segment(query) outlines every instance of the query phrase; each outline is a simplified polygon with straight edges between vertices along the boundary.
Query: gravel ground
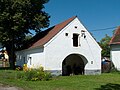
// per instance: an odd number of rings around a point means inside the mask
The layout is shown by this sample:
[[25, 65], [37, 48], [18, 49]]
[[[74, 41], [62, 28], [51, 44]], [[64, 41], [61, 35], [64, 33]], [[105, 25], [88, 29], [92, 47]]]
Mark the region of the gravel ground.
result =
[[11, 86], [0, 84], [0, 90], [24, 90], [22, 88], [18, 88], [18, 87]]

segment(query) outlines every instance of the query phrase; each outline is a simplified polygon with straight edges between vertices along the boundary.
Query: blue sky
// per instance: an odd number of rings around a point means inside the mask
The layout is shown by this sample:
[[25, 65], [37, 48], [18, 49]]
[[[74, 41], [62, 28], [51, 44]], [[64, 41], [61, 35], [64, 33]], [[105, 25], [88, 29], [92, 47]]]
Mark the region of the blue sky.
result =
[[[67, 19], [77, 15], [80, 20], [85, 27], [86, 27], [89, 32], [91, 32], [96, 39], [98, 41], [105, 36], [105, 34], [112, 36], [112, 31], [116, 29], [114, 28], [102, 31], [98, 29], [102, 29], [107, 28], [118, 26], [120, 25], [120, 0], [51, 0], [46, 4], [45, 5], [45, 11], [51, 16], [50, 21], [50, 26], [56, 25], [57, 24]], [[99, 30], [97, 31], [91, 31], [93, 30]]]

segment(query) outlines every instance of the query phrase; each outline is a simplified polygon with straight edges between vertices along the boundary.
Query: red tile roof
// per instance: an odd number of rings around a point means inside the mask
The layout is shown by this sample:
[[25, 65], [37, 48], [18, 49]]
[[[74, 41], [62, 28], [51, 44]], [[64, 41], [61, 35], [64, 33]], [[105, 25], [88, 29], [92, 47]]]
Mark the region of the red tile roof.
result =
[[[77, 17], [75, 16], [65, 21], [50, 28], [44, 31], [45, 33], [46, 34], [42, 36], [44, 37], [42, 37], [30, 46], [29, 48], [34, 48], [40, 46], [42, 46], [52, 39], [55, 35], [59, 32], [72, 21]], [[38, 34], [38, 36], [39, 36], [39, 35]]]
[[116, 29], [115, 33], [112, 38], [110, 42], [110, 44], [120, 44], [120, 26]]

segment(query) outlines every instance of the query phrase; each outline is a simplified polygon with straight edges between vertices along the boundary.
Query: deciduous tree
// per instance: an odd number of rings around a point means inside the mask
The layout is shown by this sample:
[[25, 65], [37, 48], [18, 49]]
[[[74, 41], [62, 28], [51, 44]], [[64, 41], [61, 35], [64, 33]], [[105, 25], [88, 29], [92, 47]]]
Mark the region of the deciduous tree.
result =
[[100, 40], [99, 45], [101, 46], [102, 50], [102, 55], [103, 57], [106, 56], [110, 57], [110, 48], [109, 43], [111, 39], [111, 37], [106, 34], [105, 37]]
[[32, 33], [29, 31], [34, 30], [35, 32], [39, 32], [42, 28], [45, 28], [49, 26], [49, 20], [50, 16], [44, 11], [44, 4], [45, 4], [49, 1], [47, 0], [0, 0], [0, 42], [1, 42], [3, 46], [5, 46], [8, 52], [10, 62], [10, 66], [11, 66], [13, 70], [15, 67], [15, 52], [16, 48], [21, 47], [22, 42], [25, 38], [26, 34]]

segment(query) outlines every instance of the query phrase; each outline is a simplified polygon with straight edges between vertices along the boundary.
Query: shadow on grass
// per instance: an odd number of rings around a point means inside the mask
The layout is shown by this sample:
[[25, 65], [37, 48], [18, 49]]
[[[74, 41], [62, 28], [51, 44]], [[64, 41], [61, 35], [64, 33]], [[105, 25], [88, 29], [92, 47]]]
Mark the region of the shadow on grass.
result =
[[115, 84], [109, 83], [105, 85], [101, 85], [101, 87], [99, 88], [95, 88], [95, 90], [120, 90], [120, 84]]

